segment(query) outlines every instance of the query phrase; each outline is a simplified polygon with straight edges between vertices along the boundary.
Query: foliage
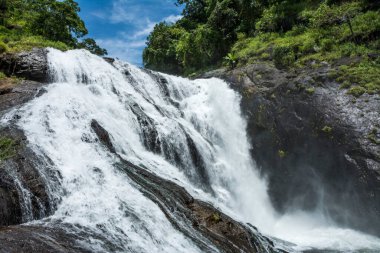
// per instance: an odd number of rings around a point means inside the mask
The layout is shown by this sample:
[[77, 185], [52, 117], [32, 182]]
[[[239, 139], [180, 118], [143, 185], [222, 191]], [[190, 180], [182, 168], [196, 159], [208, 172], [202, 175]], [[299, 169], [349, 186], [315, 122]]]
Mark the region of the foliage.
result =
[[0, 0], [0, 51], [9, 51], [14, 52], [19, 51], [28, 50], [34, 47], [52, 47], [64, 50], [75, 48], [85, 48], [100, 55], [106, 54], [105, 50], [100, 48], [93, 39], [88, 38], [81, 41], [77, 41], [87, 35], [87, 30], [84, 23], [78, 15], [80, 9], [77, 3], [73, 0], [4, 0]]
[[295, 54], [292, 48], [288, 46], [276, 46], [273, 51], [273, 55], [274, 63], [277, 68], [286, 68], [294, 64], [295, 60]]
[[0, 80], [6, 78], [7, 77], [4, 73], [0, 71]]
[[4, 53], [4, 52], [8, 51], [8, 46], [2, 41], [0, 41], [0, 53]]
[[[240, 66], [258, 61], [271, 60], [279, 68], [292, 68], [303, 67], [311, 63], [317, 63], [325, 61], [333, 63], [344, 57], [354, 58], [361, 57], [363, 63], [367, 62], [367, 55], [378, 55], [380, 48], [379, 36], [380, 32], [380, 5], [368, 0], [328, 0], [322, 1], [300, 0], [179, 0], [176, 3], [184, 5], [183, 18], [171, 25], [166, 24], [165, 29], [157, 26], [148, 38], [147, 48], [143, 58], [146, 67], [178, 74], [188, 75], [213, 66], [217, 67], [223, 64]], [[358, 71], [358, 67], [352, 66], [350, 76], [355, 76], [361, 80], [359, 86], [365, 88], [367, 92], [378, 93], [377, 82], [380, 74], [370, 74], [368, 78]], [[366, 63], [364, 68], [368, 68], [372, 71], [373, 67]], [[162, 43], [153, 43], [161, 39]]]
[[227, 56], [224, 57], [224, 59], [227, 64], [230, 68], [235, 68], [236, 66], [237, 61], [237, 57], [233, 54], [232, 53], [228, 53]]
[[181, 37], [185, 38], [188, 34], [181, 28], [173, 27], [163, 21], [155, 26], [153, 32], [149, 35], [147, 45], [148, 46], [144, 49], [143, 56], [145, 67], [160, 71], [171, 73], [176, 73], [180, 72], [181, 68], [180, 63], [177, 59], [177, 49], [176, 49], [179, 45], [179, 41]]
[[91, 38], [86, 38], [81, 42], [77, 44], [77, 47], [80, 48], [86, 49], [92, 53], [98, 55], [106, 55], [108, 54], [107, 50], [102, 48], [97, 45], [95, 40]]

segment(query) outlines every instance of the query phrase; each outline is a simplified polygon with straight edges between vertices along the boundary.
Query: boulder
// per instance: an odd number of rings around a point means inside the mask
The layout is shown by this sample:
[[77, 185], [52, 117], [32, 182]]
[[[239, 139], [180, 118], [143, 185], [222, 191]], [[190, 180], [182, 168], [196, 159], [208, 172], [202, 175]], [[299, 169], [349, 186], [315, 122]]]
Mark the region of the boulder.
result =
[[36, 48], [32, 50], [27, 52], [22, 52], [14, 54], [7, 53], [0, 55], [0, 71], [4, 72], [7, 76], [15, 76], [38, 82], [48, 82], [49, 80], [48, 68], [47, 55], [47, 49], [40, 48]]

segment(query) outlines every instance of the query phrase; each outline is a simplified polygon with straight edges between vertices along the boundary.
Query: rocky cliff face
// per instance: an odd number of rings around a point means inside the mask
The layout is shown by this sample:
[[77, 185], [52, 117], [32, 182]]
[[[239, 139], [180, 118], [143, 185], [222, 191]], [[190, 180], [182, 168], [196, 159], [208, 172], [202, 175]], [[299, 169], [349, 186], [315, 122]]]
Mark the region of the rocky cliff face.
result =
[[[53, 213], [59, 200], [49, 187], [48, 180], [54, 180], [59, 182], [60, 175], [54, 169], [54, 165], [42, 154], [38, 154], [31, 148], [25, 135], [17, 126], [18, 115], [16, 114], [7, 128], [0, 128], [0, 141], [4, 141], [4, 145], [0, 145], [0, 151], [5, 154], [0, 161], [0, 252], [88, 252], [84, 246], [77, 243], [78, 236], [95, 238], [109, 245], [109, 252], [118, 251], [107, 240], [105, 236], [88, 233], [82, 228], [72, 227], [68, 224], [60, 224], [56, 226], [41, 226], [37, 224], [27, 226], [19, 225], [32, 220], [45, 218]], [[205, 241], [216, 247], [221, 252], [285, 252], [274, 248], [272, 241], [247, 225], [235, 221], [209, 204], [193, 198], [183, 188], [172, 182], [163, 179], [120, 158], [120, 163], [115, 165], [124, 172], [138, 185], [143, 193], [160, 207], [172, 224], [186, 235], [206, 252], [211, 247]], [[0, 55], [0, 70], [9, 75], [25, 78], [11, 83], [7, 78], [0, 82], [0, 118], [4, 117], [10, 110], [16, 109], [44, 92], [44, 87], [49, 78], [47, 69], [46, 50], [36, 49], [31, 52], [14, 55]], [[98, 122], [92, 121], [91, 127], [98, 137], [99, 141], [107, 148], [112, 155], [117, 155], [106, 130]], [[38, 166], [46, 166], [47, 175], [40, 174]], [[80, 228], [80, 233], [76, 234], [67, 232]]]
[[242, 109], [248, 121], [248, 133], [251, 140], [253, 157], [269, 182], [269, 193], [273, 203], [279, 211], [284, 211], [294, 208], [301, 208], [307, 210], [319, 209], [341, 224], [375, 234], [380, 236], [380, 164], [380, 95], [366, 95], [356, 98], [339, 89], [339, 84], [329, 77], [329, 72], [334, 66], [325, 65], [295, 72], [288, 72], [279, 70], [266, 63], [261, 63], [234, 70], [217, 70], [204, 74], [203, 77], [219, 77], [231, 83], [232, 87], [242, 94]]

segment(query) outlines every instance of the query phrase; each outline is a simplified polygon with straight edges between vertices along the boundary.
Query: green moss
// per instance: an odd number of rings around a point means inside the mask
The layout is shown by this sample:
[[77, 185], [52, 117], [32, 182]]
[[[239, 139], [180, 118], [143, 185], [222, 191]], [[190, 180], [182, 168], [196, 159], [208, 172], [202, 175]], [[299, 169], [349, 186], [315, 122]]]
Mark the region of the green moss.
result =
[[337, 81], [345, 83], [355, 84], [359, 87], [353, 87], [353, 95], [360, 94], [361, 95], [365, 93], [372, 94], [380, 94], [380, 64], [376, 62], [365, 59], [358, 63], [354, 63], [350, 65], [344, 65], [339, 68], [337, 74], [338, 72], [339, 77]]
[[315, 88], [313, 87], [309, 87], [311, 88], [307, 88], [305, 91], [309, 94], [311, 95], [314, 94], [315, 90]]
[[350, 94], [356, 97], [360, 97], [362, 95], [366, 92], [366, 89], [360, 86], [355, 86], [351, 88], [350, 88], [348, 92], [348, 94]]
[[1, 137], [0, 140], [0, 162], [10, 158], [14, 156], [16, 153], [16, 143], [13, 139], [5, 137]]
[[280, 158], [284, 158], [286, 156], [286, 152], [283, 150], [278, 150], [278, 155]]
[[216, 213], [214, 213], [210, 216], [210, 220], [214, 223], [217, 223], [221, 221], [221, 218], [220, 214], [215, 212]]
[[339, 88], [342, 89], [347, 89], [351, 87], [351, 83], [347, 80], [345, 81], [341, 84]]
[[332, 129], [333, 131], [332, 127], [325, 125], [327, 126], [324, 126], [321, 130], [325, 133], [329, 134], [332, 133]]
[[370, 133], [368, 136], [368, 139], [373, 143], [377, 145], [380, 145], [380, 139], [377, 138], [378, 131], [375, 127]]

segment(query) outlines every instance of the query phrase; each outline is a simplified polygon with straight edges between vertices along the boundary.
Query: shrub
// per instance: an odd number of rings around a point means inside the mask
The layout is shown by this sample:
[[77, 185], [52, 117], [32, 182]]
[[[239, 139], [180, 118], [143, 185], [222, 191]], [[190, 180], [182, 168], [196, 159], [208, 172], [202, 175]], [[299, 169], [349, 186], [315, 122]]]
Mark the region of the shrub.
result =
[[281, 46], [279, 47], [275, 47], [273, 51], [273, 55], [274, 63], [277, 68], [286, 68], [293, 65], [295, 61], [295, 54], [291, 47]]
[[4, 42], [0, 41], [0, 53], [3, 53], [8, 51], [8, 47]]
[[4, 73], [0, 71], [0, 80], [6, 78], [7, 77]]
[[224, 59], [227, 65], [231, 68], [235, 68], [237, 63], [237, 57], [232, 53], [228, 53], [228, 55], [224, 57]]

